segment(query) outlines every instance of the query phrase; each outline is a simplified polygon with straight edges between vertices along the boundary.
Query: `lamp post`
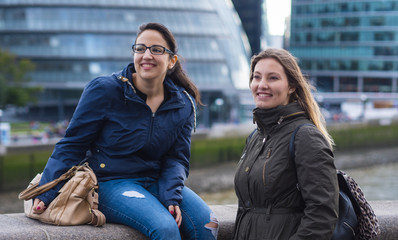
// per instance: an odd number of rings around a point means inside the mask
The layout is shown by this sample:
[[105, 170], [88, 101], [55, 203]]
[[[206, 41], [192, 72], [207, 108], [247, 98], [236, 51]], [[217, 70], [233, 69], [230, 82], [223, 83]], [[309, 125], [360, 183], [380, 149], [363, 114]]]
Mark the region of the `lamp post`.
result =
[[2, 130], [2, 119], [3, 111], [4, 110], [0, 109], [0, 147], [2, 144], [2, 133], [3, 135]]
[[0, 108], [0, 192], [3, 188], [3, 179], [4, 169], [3, 164], [4, 160], [3, 155], [5, 155], [6, 151], [6, 149], [4, 145], [2, 143], [3, 132], [2, 127], [2, 118], [3, 112]]
[[362, 111], [360, 119], [363, 121], [365, 121], [366, 105], [368, 99], [366, 94], [361, 94], [360, 97], [362, 104]]
[[6, 151], [5, 147], [2, 142], [3, 136], [2, 120], [3, 110], [0, 109], [0, 156], [1, 156], [5, 155], [5, 151]]

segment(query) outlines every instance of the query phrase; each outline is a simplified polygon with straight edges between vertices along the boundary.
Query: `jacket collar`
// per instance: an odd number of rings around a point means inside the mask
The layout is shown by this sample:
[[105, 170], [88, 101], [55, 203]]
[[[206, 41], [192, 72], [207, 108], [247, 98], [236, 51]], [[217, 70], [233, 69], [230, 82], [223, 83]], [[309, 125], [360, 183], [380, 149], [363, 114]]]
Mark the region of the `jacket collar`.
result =
[[259, 131], [263, 133], [269, 132], [275, 127], [288, 119], [295, 118], [293, 117], [305, 115], [305, 113], [297, 102], [294, 102], [287, 105], [281, 105], [274, 108], [269, 109], [265, 109], [255, 108], [253, 111], [253, 122], [257, 124]]
[[[124, 95], [126, 100], [141, 101], [143, 100], [137, 95], [136, 90], [133, 84], [132, 75], [135, 71], [134, 65], [135, 64], [131, 63], [126, 66], [123, 70], [119, 72], [114, 74], [119, 81], [123, 82]], [[184, 107], [185, 103], [181, 94], [183, 89], [174, 84], [170, 77], [166, 76], [164, 83], [165, 89], [170, 93], [170, 98], [167, 102], [166, 110], [167, 109], [179, 107]]]

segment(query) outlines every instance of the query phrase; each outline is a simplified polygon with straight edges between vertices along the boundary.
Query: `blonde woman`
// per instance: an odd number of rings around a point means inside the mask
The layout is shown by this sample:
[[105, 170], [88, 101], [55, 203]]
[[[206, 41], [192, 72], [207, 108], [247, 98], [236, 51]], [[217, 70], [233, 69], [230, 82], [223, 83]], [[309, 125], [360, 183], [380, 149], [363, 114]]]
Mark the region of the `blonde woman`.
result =
[[[234, 239], [323, 239], [331, 240], [338, 215], [338, 185], [332, 149], [333, 141], [326, 129], [322, 116], [311, 92], [311, 86], [304, 77], [295, 59], [288, 51], [281, 49], [268, 49], [254, 56], [251, 61], [250, 78], [250, 86], [256, 107], [253, 111], [253, 120], [257, 126], [257, 130], [248, 139], [235, 176], [235, 190], [240, 203], [236, 219]], [[292, 134], [296, 128], [302, 124], [306, 124], [299, 129], [295, 138], [295, 159], [291, 159], [289, 155], [289, 142]]]

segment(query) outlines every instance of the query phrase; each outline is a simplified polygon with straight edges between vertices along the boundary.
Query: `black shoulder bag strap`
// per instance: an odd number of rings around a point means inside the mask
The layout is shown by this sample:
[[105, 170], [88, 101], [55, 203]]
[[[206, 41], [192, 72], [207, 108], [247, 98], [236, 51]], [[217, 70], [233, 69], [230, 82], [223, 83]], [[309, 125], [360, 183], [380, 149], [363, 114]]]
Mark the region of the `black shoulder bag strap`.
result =
[[314, 125], [310, 123], [304, 123], [306, 124], [302, 124], [297, 127], [296, 128], [292, 134], [290, 139], [289, 146], [290, 159], [294, 160], [293, 161], [294, 163], [295, 155], [295, 146], [294, 142], [295, 140], [295, 136], [298, 131], [302, 126], [309, 125]]
[[258, 129], [254, 129], [247, 138], [246, 141], [246, 145], [248, 143], [254, 134], [257, 130]]
[[[342, 182], [340, 178], [338, 173], [340, 191], [339, 192], [339, 215], [333, 235], [332, 240], [350, 240], [354, 239], [357, 231], [358, 223], [357, 215], [355, 209], [354, 204], [356, 204], [355, 200], [350, 198], [351, 193], [348, 189], [343, 187], [347, 183], [343, 180]], [[289, 146], [289, 150], [290, 158], [295, 165], [295, 145], [294, 143], [296, 134], [301, 127], [307, 125], [314, 125], [309, 123], [307, 123], [298, 126], [294, 131], [290, 139]], [[300, 185], [297, 182], [297, 187], [300, 191]]]

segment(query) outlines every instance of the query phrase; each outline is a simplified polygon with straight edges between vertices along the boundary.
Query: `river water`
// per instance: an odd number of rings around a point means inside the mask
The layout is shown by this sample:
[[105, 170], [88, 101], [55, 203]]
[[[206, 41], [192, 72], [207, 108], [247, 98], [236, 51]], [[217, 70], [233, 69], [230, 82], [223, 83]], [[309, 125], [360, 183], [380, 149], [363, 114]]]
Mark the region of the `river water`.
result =
[[[364, 193], [366, 198], [368, 201], [383, 200], [398, 200], [398, 163], [392, 163], [390, 164], [382, 164], [384, 165], [370, 167], [358, 169], [351, 169], [345, 170], [346, 173], [353, 178], [354, 178], [361, 188]], [[199, 195], [209, 204], [237, 204], [237, 199], [233, 188], [227, 188], [229, 189], [220, 190], [213, 192], [200, 192], [199, 190]]]
[[[358, 153], [352, 153], [336, 156], [336, 166], [344, 171], [349, 175], [355, 179], [363, 191], [367, 200], [371, 201], [378, 200], [398, 200], [398, 148], [393, 149], [384, 149], [365, 151]], [[236, 163], [232, 162], [204, 169], [191, 169], [189, 177], [185, 184], [195, 191], [210, 205], [221, 204], [237, 204], [237, 199], [233, 187], [233, 180], [235, 171]], [[13, 191], [9, 192], [0, 192], [0, 213], [8, 213], [23, 212], [23, 202], [17, 199], [18, 191]], [[343, 159], [349, 159], [346, 161], [352, 161], [361, 157], [368, 167], [354, 168], [342, 168], [338, 166], [348, 166], [343, 163]], [[377, 161], [372, 164], [368, 164], [373, 161]]]
[[366, 198], [369, 200], [398, 200], [398, 163], [392, 163], [379, 166], [371, 167], [360, 169], [350, 170], [346, 170], [347, 174], [351, 176], [357, 181], [364, 193]]
[[[364, 193], [366, 198], [368, 201], [383, 200], [398, 200], [398, 163], [391, 163], [389, 164], [385, 164], [378, 166], [369, 167], [357, 169], [352, 169], [344, 170], [348, 175], [355, 179]], [[209, 204], [236, 204], [238, 200], [237, 200], [234, 189], [232, 187], [226, 189], [218, 190], [214, 192], [204, 192], [198, 191], [200, 196]]]

